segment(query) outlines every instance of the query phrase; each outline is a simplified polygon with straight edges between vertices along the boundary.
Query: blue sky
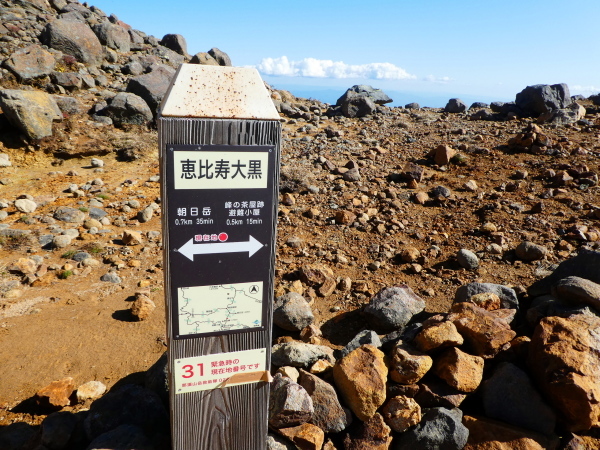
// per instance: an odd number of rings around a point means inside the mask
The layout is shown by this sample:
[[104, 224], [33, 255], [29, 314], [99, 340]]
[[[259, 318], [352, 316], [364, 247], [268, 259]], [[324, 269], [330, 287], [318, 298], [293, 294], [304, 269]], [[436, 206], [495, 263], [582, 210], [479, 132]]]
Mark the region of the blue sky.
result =
[[297, 94], [332, 102], [353, 84], [368, 84], [386, 91], [399, 106], [415, 100], [426, 106], [442, 106], [448, 98], [459, 97], [468, 103], [474, 101], [513, 100], [516, 93], [531, 84], [568, 83], [572, 94], [589, 95], [600, 91], [600, 2], [596, 0], [408, 0], [359, 2], [354, 0], [335, 0], [291, 2], [279, 1], [237, 1], [210, 2], [139, 0], [90, 0], [89, 4], [97, 6], [108, 14], [113, 13], [133, 27], [159, 38], [168, 33], [182, 34], [186, 39], [190, 55], [216, 46], [230, 55], [234, 66], [256, 66], [265, 80], [277, 88], [288, 89]]

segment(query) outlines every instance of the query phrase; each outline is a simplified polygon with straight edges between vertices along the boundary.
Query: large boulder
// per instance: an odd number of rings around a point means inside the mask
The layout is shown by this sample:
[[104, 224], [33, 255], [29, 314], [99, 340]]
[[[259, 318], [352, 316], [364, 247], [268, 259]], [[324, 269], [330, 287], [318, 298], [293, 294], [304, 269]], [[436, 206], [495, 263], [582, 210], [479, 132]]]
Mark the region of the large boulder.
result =
[[5, 90], [0, 91], [0, 107], [11, 124], [22, 132], [30, 139], [39, 139], [52, 135], [52, 122], [62, 120], [62, 114], [56, 103], [52, 97], [44, 92], [37, 91]]
[[120, 92], [111, 100], [106, 110], [106, 115], [112, 119], [114, 124], [118, 126], [125, 124], [145, 125], [153, 119], [153, 114], [146, 102], [136, 94], [124, 92]]
[[185, 39], [182, 35], [176, 34], [166, 34], [160, 42], [160, 46], [161, 45], [170, 49], [182, 55], [187, 56], [187, 44]]
[[378, 105], [382, 105], [394, 101], [380, 89], [376, 89], [368, 85], [355, 85], [349, 89], [337, 100], [336, 105], [340, 107], [343, 115], [347, 117], [361, 117], [374, 113]]
[[119, 25], [108, 22], [105, 22], [94, 26], [94, 31], [100, 42], [108, 47], [120, 52], [125, 53], [130, 51], [131, 44], [131, 40], [129, 32], [126, 29]]
[[535, 329], [529, 349], [529, 365], [538, 384], [554, 407], [558, 410], [569, 431], [588, 430], [592, 427], [600, 427], [600, 317], [594, 315], [578, 314], [567, 318], [549, 317], [542, 319]]
[[215, 47], [214, 48], [209, 49], [208, 54], [214, 58], [220, 66], [232, 66], [232, 63], [230, 57], [224, 52]]
[[149, 73], [132, 78], [129, 81], [126, 90], [139, 96], [147, 103], [155, 117], [159, 106], [165, 94], [169, 87], [171, 79], [175, 73], [169, 67], [160, 65]]
[[461, 99], [457, 98], [451, 98], [446, 105], [444, 109], [445, 112], [452, 113], [461, 113], [466, 111], [467, 110], [467, 106], [466, 105]]
[[42, 43], [49, 47], [75, 57], [80, 62], [91, 65], [97, 65], [101, 63], [103, 59], [103, 49], [99, 40], [87, 23], [84, 22], [59, 19], [47, 24], [41, 35]]
[[21, 82], [23, 82], [48, 75], [53, 71], [55, 64], [55, 60], [53, 55], [39, 45], [35, 44], [16, 51], [4, 62], [5, 67], [15, 74]]
[[564, 83], [552, 85], [538, 85], [528, 86], [516, 95], [515, 104], [528, 115], [537, 116], [541, 114], [548, 113], [559, 109], [563, 109], [570, 105], [572, 102], [568, 86]]

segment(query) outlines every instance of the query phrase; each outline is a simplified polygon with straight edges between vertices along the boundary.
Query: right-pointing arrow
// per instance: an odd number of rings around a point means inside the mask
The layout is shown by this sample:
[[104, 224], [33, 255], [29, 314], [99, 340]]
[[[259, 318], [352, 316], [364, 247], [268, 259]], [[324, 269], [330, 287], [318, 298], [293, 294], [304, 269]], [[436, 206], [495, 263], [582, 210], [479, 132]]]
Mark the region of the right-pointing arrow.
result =
[[209, 243], [199, 244], [195, 244], [193, 238], [191, 239], [178, 249], [177, 251], [192, 261], [194, 260], [194, 255], [201, 254], [218, 254], [227, 253], [248, 252], [248, 257], [251, 257], [264, 246], [257, 240], [251, 236], [249, 236], [249, 240], [240, 242]]

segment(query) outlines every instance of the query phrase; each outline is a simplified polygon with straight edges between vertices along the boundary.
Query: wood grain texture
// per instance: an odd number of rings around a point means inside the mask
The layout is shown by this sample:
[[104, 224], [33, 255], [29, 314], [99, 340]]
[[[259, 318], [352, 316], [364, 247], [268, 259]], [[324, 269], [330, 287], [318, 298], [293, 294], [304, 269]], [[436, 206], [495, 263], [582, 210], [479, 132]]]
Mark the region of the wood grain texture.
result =
[[[166, 166], [165, 149], [168, 144], [238, 145], [272, 145], [276, 147], [275, 192], [272, 217], [277, 218], [277, 191], [279, 184], [279, 162], [281, 134], [281, 125], [277, 121], [163, 118], [158, 119], [160, 161], [162, 186], [161, 196], [163, 216], [163, 246], [167, 324], [169, 381], [173, 380], [171, 371], [175, 360], [187, 357], [252, 349], [267, 348], [267, 370], [270, 366], [270, 357], [274, 279], [274, 269], [266, 284], [268, 310], [265, 331], [243, 332], [226, 335], [178, 340], [172, 339], [171, 296], [169, 257], [170, 248], [167, 230], [168, 219], [167, 214], [169, 200], [166, 194]], [[171, 423], [173, 450], [243, 450], [264, 450], [266, 446], [269, 384], [264, 382], [177, 395], [170, 389]], [[274, 268], [275, 245], [271, 245], [271, 260]], [[272, 224], [274, 237], [277, 221]]]

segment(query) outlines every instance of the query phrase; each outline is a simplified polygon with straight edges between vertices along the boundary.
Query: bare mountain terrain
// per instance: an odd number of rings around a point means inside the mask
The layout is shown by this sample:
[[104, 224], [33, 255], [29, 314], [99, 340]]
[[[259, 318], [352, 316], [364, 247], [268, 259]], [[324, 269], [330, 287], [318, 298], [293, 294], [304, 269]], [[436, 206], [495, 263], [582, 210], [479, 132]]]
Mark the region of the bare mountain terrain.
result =
[[[385, 93], [367, 86], [354, 86], [333, 106], [268, 87], [281, 118], [283, 137], [278, 226], [273, 374], [269, 448], [334, 449], [433, 448], [600, 448], [600, 332], [600, 223], [600, 110], [598, 98], [570, 98], [566, 84], [524, 88], [514, 103], [471, 106], [452, 98], [445, 109], [418, 107], [388, 108]], [[157, 362], [166, 349], [162, 256], [161, 204], [156, 112], [176, 67], [183, 62], [230, 66], [229, 56], [217, 49], [188, 56], [184, 38], [169, 34], [159, 41], [88, 5], [72, 1], [0, 1], [0, 362], [0, 449], [118, 448], [169, 448], [168, 423], [163, 386], [153, 378], [163, 369]], [[93, 421], [112, 396], [118, 399], [126, 390], [132, 401], [159, 399], [144, 411], [158, 411], [155, 416], [123, 420], [107, 430]], [[279, 409], [291, 383], [300, 383], [303, 408], [293, 413]], [[324, 413], [314, 386], [327, 383], [341, 412], [335, 417], [330, 400]], [[293, 346], [320, 351], [322, 355], [308, 362], [289, 357]], [[106, 386], [86, 396], [84, 384], [93, 381]], [[137, 427], [108, 437], [119, 426]], [[370, 367], [368, 377], [355, 370]], [[427, 431], [425, 422], [443, 434]]]

